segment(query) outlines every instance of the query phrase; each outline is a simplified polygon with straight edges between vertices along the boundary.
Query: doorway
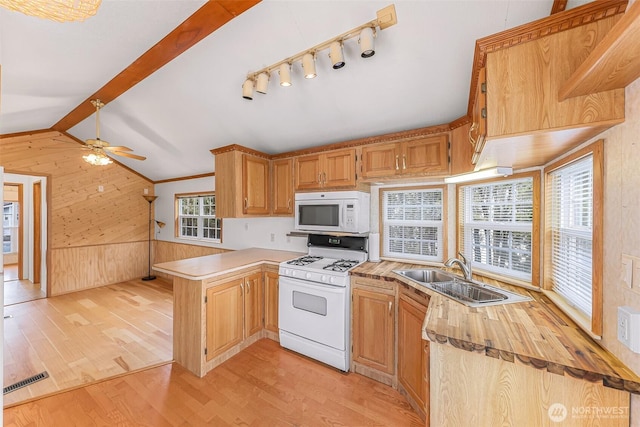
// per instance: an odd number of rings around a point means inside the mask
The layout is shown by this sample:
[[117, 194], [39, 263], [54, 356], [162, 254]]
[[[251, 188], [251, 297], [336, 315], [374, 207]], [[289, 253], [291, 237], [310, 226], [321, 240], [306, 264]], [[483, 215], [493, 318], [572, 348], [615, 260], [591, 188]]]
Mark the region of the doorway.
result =
[[46, 208], [43, 187], [46, 181], [46, 177], [11, 174], [5, 174], [3, 189], [3, 236], [4, 302], [5, 306], [34, 300], [46, 297], [46, 277], [42, 270], [47, 268], [43, 264], [45, 247], [43, 230], [47, 227], [43, 213]]

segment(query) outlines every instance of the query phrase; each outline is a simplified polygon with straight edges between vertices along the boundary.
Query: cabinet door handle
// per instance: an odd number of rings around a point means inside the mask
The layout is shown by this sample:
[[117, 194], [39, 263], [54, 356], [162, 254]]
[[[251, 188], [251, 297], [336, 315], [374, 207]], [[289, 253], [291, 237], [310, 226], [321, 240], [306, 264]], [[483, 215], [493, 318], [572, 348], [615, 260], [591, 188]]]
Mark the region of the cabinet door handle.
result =
[[318, 184], [321, 184], [322, 182], [322, 173], [319, 173], [318, 178]]
[[244, 285], [242, 282], [240, 285], [241, 296], [243, 294], [244, 290]]
[[251, 283], [249, 280], [247, 283], [247, 293], [250, 293], [251, 291]]
[[395, 170], [399, 170], [399, 157], [397, 154], [395, 157]]
[[248, 205], [248, 198], [245, 197], [244, 200], [244, 208], [247, 209]]
[[477, 128], [479, 126], [475, 122], [470, 126], [469, 131], [469, 141], [471, 145], [475, 147], [476, 143], [476, 139], [475, 141], [472, 135], [473, 133]]
[[403, 154], [402, 162], [403, 168], [403, 170], [406, 170], [406, 155]]
[[291, 199], [289, 198], [287, 202], [287, 208], [290, 209], [291, 207]]
[[326, 177], [326, 172], [324, 172], [322, 173], [323, 177], [322, 183], [325, 184], [327, 182]]
[[392, 313], [392, 308], [393, 302], [391, 301], [389, 301], [388, 305], [389, 315], [393, 314]]

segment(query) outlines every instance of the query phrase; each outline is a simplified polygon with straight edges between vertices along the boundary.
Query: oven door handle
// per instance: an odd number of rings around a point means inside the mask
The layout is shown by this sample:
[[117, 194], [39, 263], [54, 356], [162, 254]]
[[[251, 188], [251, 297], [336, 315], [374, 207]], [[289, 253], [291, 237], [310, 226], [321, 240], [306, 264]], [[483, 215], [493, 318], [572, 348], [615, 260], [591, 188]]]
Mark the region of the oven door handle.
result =
[[279, 276], [279, 286], [281, 291], [284, 291], [289, 288], [294, 288], [297, 290], [307, 290], [316, 291], [320, 293], [326, 293], [339, 294], [345, 292], [346, 288], [344, 287], [320, 284], [308, 281], [292, 278], [285, 276]]

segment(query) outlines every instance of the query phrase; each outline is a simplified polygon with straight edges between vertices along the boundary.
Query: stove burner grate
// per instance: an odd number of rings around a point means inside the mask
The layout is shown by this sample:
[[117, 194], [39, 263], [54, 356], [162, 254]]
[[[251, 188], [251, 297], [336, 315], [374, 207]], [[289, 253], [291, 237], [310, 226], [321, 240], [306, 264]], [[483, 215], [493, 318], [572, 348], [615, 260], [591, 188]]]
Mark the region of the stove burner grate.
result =
[[358, 264], [358, 261], [341, 259], [331, 264], [324, 267], [325, 270], [343, 272], [348, 270]]
[[324, 257], [318, 256], [312, 256], [308, 255], [310, 256], [306, 256], [292, 260], [287, 262], [287, 264], [298, 266], [304, 266], [320, 260]]

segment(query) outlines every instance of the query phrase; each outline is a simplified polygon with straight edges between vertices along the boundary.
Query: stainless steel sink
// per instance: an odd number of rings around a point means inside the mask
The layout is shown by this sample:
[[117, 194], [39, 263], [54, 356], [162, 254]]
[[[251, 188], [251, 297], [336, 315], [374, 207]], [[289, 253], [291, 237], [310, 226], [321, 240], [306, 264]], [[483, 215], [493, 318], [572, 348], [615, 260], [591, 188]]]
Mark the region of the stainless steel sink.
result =
[[408, 270], [399, 270], [393, 271], [396, 273], [418, 282], [425, 283], [449, 282], [457, 278], [457, 276], [437, 269], [410, 269]]
[[475, 307], [479, 307], [502, 304], [520, 302], [531, 300], [530, 297], [522, 295], [479, 282], [467, 280], [459, 276], [437, 269], [409, 269], [407, 270], [394, 270], [394, 272], [436, 292], [453, 299], [468, 306]]

